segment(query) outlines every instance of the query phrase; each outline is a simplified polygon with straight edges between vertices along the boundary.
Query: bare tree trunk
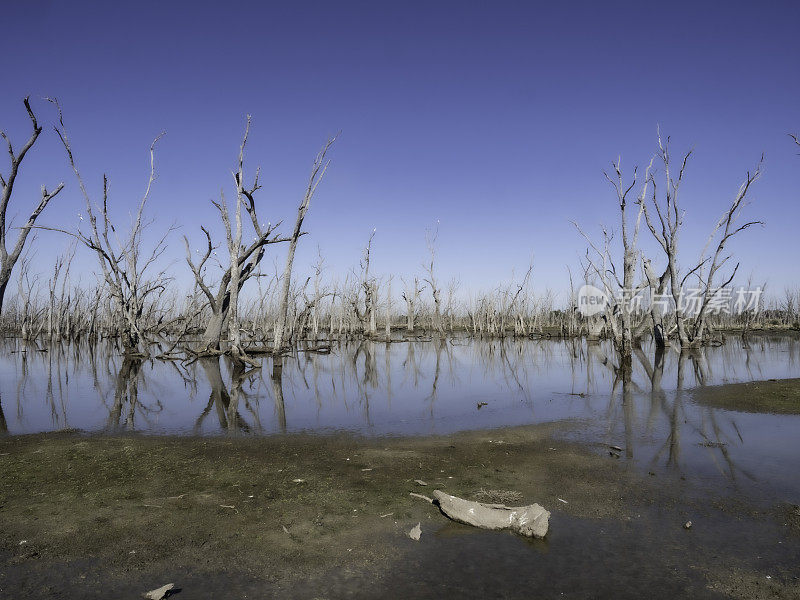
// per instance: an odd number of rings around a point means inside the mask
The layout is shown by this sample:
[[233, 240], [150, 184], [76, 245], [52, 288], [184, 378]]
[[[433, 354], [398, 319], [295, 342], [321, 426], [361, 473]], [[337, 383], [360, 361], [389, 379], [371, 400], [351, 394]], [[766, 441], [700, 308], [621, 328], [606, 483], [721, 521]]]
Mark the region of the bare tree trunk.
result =
[[[292, 268], [297, 242], [297, 237], [293, 236], [290, 241], [290, 245], [287, 254], [287, 258], [283, 276], [278, 316], [274, 330], [273, 348], [275, 352], [280, 352], [283, 346], [288, 314], [288, 308]], [[302, 222], [302, 220], [299, 216], [297, 221]]]
[[[649, 325], [652, 327], [653, 337], [657, 348], [665, 348], [668, 342], [665, 330], [664, 323], [663, 309], [661, 299], [663, 298], [667, 283], [669, 279], [669, 268], [665, 269], [661, 276], [657, 278], [652, 268], [652, 263], [647, 259], [643, 258], [643, 266], [646, 278], [648, 283], [650, 296], [650, 304], [649, 309], [650, 321]], [[634, 338], [641, 336], [648, 327], [648, 321], [644, 320], [634, 334]]]
[[367, 335], [371, 337], [376, 336], [377, 332], [376, 303], [377, 293], [377, 287], [373, 281], [373, 283], [368, 284], [367, 298], [368, 296], [368, 308], [367, 312], [368, 316], [368, 328]]
[[234, 211], [235, 219], [235, 232], [231, 231], [230, 224], [226, 221], [231, 273], [229, 312], [228, 316], [230, 353], [237, 362], [243, 360], [245, 356], [241, 343], [238, 302], [241, 285], [245, 282], [241, 281], [240, 256], [242, 249], [242, 207], [244, 200], [244, 152], [250, 125], [250, 120], [248, 116], [247, 128], [240, 150], [238, 164], [238, 172], [235, 177], [237, 192]]
[[208, 322], [205, 330], [201, 339], [201, 349], [208, 351], [212, 351], [219, 348], [219, 346], [227, 315], [227, 309], [214, 312], [212, 312], [212, 316]]
[[0, 314], [2, 313], [2, 309], [5, 295], [9, 279], [10, 279], [10, 272], [7, 276], [4, 272], [0, 272]]
[[385, 337], [388, 341], [391, 337], [391, 313], [392, 303], [391, 276], [388, 281], [387, 301], [386, 308]]
[[415, 327], [416, 304], [420, 294], [419, 281], [417, 277], [415, 277], [413, 291], [406, 285], [406, 289], [403, 293], [402, 296], [406, 303], [406, 331], [413, 334]]
[[289, 241], [289, 247], [283, 276], [278, 315], [274, 333], [273, 348], [275, 352], [280, 352], [283, 347], [286, 330], [292, 269], [298, 240], [303, 233], [301, 228], [312, 198], [317, 187], [322, 180], [330, 162], [325, 160], [326, 154], [336, 138], [334, 137], [328, 140], [315, 159], [304, 198], [298, 208], [297, 217], [294, 230]]

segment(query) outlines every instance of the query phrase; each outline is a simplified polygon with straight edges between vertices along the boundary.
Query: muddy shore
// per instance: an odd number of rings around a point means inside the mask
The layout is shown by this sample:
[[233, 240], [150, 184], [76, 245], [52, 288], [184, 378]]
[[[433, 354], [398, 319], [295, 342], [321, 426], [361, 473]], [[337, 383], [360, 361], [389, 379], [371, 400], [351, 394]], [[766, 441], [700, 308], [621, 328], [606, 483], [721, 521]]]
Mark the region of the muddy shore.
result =
[[693, 396], [696, 402], [706, 406], [744, 412], [800, 415], [800, 379], [773, 379], [770, 380], [702, 387], [693, 391]]

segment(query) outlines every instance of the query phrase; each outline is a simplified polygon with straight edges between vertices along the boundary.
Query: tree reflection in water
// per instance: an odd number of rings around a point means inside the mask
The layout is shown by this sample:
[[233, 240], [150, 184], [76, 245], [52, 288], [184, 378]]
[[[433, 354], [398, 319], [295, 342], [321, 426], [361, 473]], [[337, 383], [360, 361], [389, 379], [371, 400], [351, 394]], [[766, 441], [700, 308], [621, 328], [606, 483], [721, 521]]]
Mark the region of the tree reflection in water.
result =
[[[751, 443], [754, 433], [741, 425], [741, 414], [700, 405], [691, 400], [696, 387], [735, 381], [800, 376], [800, 340], [795, 336], [751, 335], [745, 343], [731, 337], [725, 345], [686, 351], [645, 343], [634, 349], [630, 363], [622, 363], [608, 342], [577, 339], [482, 339], [438, 336], [422, 339], [354, 340], [296, 347], [283, 356], [264, 359], [262, 368], [245, 369], [222, 357], [180, 361], [125, 359], [114, 343], [33, 343], [7, 338], [0, 341], [0, 433], [21, 433], [74, 427], [89, 430], [251, 435], [334, 428], [373, 433], [422, 433], [498, 427], [575, 418], [586, 419], [607, 444], [624, 446], [624, 458], [682, 473], [696, 460], [710, 461], [722, 476], [733, 482], [753, 477], [742, 464], [746, 439]], [[8, 403], [16, 396], [15, 411]]]

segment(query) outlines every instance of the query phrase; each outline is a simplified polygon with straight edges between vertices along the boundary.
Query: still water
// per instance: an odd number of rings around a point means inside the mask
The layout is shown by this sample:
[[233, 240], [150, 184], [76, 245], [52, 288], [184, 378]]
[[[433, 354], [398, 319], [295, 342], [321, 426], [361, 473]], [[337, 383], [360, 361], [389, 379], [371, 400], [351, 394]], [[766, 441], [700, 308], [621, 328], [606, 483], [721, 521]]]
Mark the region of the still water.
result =
[[579, 422], [582, 441], [621, 448], [621, 460], [633, 459], [645, 468], [685, 469], [697, 475], [739, 482], [771, 481], [775, 494], [800, 500], [800, 477], [785, 477], [787, 465], [800, 464], [800, 416], [743, 413], [701, 406], [693, 401], [693, 390], [702, 386], [776, 378], [800, 377], [800, 339], [792, 336], [758, 335], [745, 344], [739, 338], [689, 354], [670, 348], [661, 356], [650, 346], [635, 355], [633, 379], [626, 387], [616, 374], [614, 355], [608, 343], [589, 344], [581, 340], [496, 340], [446, 339], [429, 341], [357, 342], [334, 344], [329, 354], [300, 351], [285, 359], [280, 377], [274, 377], [270, 358], [264, 358], [264, 368], [239, 372], [225, 359], [205, 359], [193, 362], [124, 361], [111, 346], [27, 344], [13, 338], [3, 339], [0, 351], [0, 432], [13, 435], [72, 428], [92, 432], [198, 435], [266, 435], [300, 431], [320, 433], [343, 431], [364, 435], [425, 435], [568, 420]]

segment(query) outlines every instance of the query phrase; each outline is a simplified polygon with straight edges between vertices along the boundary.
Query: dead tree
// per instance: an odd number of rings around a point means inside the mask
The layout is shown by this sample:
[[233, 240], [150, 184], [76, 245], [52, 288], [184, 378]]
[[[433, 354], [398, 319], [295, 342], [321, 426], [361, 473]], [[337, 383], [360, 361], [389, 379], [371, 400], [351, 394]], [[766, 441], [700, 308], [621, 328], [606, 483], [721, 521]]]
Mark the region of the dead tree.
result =
[[[127, 235], [123, 235], [112, 222], [109, 210], [109, 186], [107, 175], [103, 174], [102, 203], [96, 206], [92, 201], [76, 163], [63, 120], [63, 114], [57, 102], [53, 100], [58, 109], [59, 124], [55, 129], [62, 143], [84, 199], [89, 225], [89, 231], [84, 233], [80, 229], [76, 232], [50, 227], [42, 228], [61, 232], [72, 236], [94, 252], [100, 266], [104, 282], [117, 308], [116, 323], [126, 355], [146, 354], [146, 310], [157, 293], [163, 293], [171, 279], [164, 270], [149, 275], [166, 248], [166, 239], [173, 228], [169, 228], [159, 239], [149, 252], [143, 251], [143, 233], [152, 222], [145, 219], [145, 209], [156, 177], [155, 166], [155, 147], [163, 132], [154, 139], [149, 149], [150, 167], [148, 181]], [[160, 320], [159, 328], [167, 328], [170, 324]]]
[[392, 276], [389, 276], [387, 282], [387, 295], [386, 308], [385, 325], [384, 323], [385, 331], [385, 335], [387, 342], [391, 339], [392, 315]]
[[27, 253], [19, 260], [18, 279], [17, 287], [19, 322], [18, 331], [21, 338], [27, 340], [31, 340], [37, 337], [40, 332], [42, 325], [39, 321], [39, 311], [36, 306], [36, 299], [39, 287], [39, 275], [30, 273], [31, 258]]
[[[114, 401], [109, 413], [107, 424], [107, 429], [112, 431], [126, 429], [132, 432], [135, 428], [135, 419], [136, 411], [140, 409], [138, 393], [140, 375], [143, 362], [140, 358], [126, 355], [115, 378]], [[127, 409], [123, 416], [123, 410]]]
[[[703, 343], [706, 330], [706, 323], [711, 304], [720, 292], [732, 282], [739, 268], [739, 262], [734, 266], [729, 277], [720, 284], [716, 285], [715, 276], [733, 256], [725, 253], [726, 246], [732, 237], [754, 225], [764, 225], [763, 220], [749, 221], [737, 226], [737, 222], [746, 203], [747, 195], [753, 183], [760, 177], [764, 159], [763, 154], [754, 172], [747, 171], [745, 180], [740, 186], [730, 206], [722, 215], [709, 237], [706, 248], [716, 243], [716, 249], [707, 259], [704, 251], [697, 266], [689, 272], [696, 273], [701, 292], [698, 312], [691, 321], [687, 332], [689, 345], [695, 345]], [[708, 271], [704, 272], [707, 264]]]
[[[47, 330], [50, 338], [60, 338], [65, 333], [70, 333], [64, 330], [64, 321], [70, 317], [70, 311], [68, 290], [70, 269], [75, 253], [76, 247], [73, 243], [66, 254], [57, 257], [55, 261], [53, 275], [49, 283], [49, 303], [47, 317]], [[60, 296], [57, 291], [60, 281]]]
[[[760, 221], [752, 221], [736, 227], [736, 222], [746, 202], [747, 195], [753, 183], [760, 177], [763, 158], [754, 172], [748, 172], [733, 201], [714, 227], [698, 262], [682, 276], [679, 266], [679, 237], [685, 213], [680, 207], [679, 192], [692, 151], [685, 152], [675, 177], [669, 149], [669, 137], [664, 142], [659, 131], [657, 156], [664, 169], [663, 179], [665, 188], [661, 198], [655, 179], [651, 177], [652, 193], [648, 200], [642, 198], [639, 203], [649, 230], [665, 253], [671, 294], [675, 312], [675, 328], [680, 345], [684, 348], [699, 346], [703, 342], [709, 306], [720, 291], [731, 283], [738, 269], [737, 263], [730, 277], [719, 286], [714, 285], [715, 276], [732, 256], [724, 254], [726, 244], [735, 235], [755, 224], [764, 224]], [[690, 278], [697, 279], [700, 294], [695, 297], [696, 315], [687, 315], [686, 283]], [[705, 256], [708, 249], [716, 241], [717, 245], [712, 256]]]
[[623, 364], [629, 365], [633, 347], [633, 315], [636, 297], [643, 287], [635, 283], [636, 268], [639, 260], [638, 241], [643, 210], [643, 200], [646, 196], [651, 179], [650, 173], [653, 161], [646, 168], [641, 191], [635, 203], [640, 205], [635, 221], [631, 224], [629, 214], [631, 194], [637, 184], [638, 169], [634, 168], [633, 177], [630, 183], [625, 183], [621, 168], [621, 162], [618, 158], [612, 165], [614, 173], [613, 177], [606, 172], [603, 173], [615, 190], [620, 215], [622, 236], [622, 279], [617, 268], [618, 259], [614, 257], [613, 247], [613, 234], [603, 227], [603, 246], [596, 245], [576, 223], [572, 223], [589, 244], [591, 251], [587, 250], [586, 257], [588, 265], [601, 282], [608, 300], [606, 308], [606, 321], [611, 330], [615, 344], [623, 359]]
[[336, 135], [328, 140], [315, 158], [312, 168], [305, 194], [298, 208], [294, 230], [289, 239], [289, 245], [282, 282], [281, 294], [279, 300], [278, 314], [274, 329], [273, 348], [275, 352], [280, 352], [285, 340], [293, 263], [297, 245], [299, 238], [303, 235], [302, 226], [304, 219], [309, 209], [312, 198], [330, 163], [326, 158], [327, 153], [337, 137]]
[[[684, 154], [676, 178], [673, 174], [668, 137], [664, 145], [659, 131], [658, 138], [658, 150], [657, 155], [664, 168], [663, 176], [665, 184], [664, 196], [662, 200], [658, 199], [659, 189], [657, 183], [653, 179], [652, 196], [648, 199], [642, 199], [640, 205], [644, 212], [645, 220], [650, 231], [663, 250], [666, 256], [672, 298], [674, 303], [676, 325], [679, 339], [682, 346], [688, 342], [688, 335], [685, 330], [685, 323], [681, 298], [682, 284], [679, 280], [678, 253], [678, 239], [684, 216], [679, 203], [679, 194], [680, 188], [692, 150]], [[651, 205], [657, 220], [651, 214]]]
[[377, 333], [376, 309], [378, 292], [377, 280], [370, 274], [371, 264], [371, 246], [376, 232], [373, 228], [364, 251], [360, 264], [361, 271], [356, 289], [351, 299], [352, 308], [361, 326], [363, 335], [374, 337]]
[[443, 323], [441, 305], [441, 290], [438, 284], [435, 269], [436, 247], [436, 243], [438, 236], [438, 229], [432, 233], [429, 231], [426, 232], [426, 241], [430, 256], [430, 262], [423, 265], [426, 272], [427, 276], [424, 280], [430, 288], [434, 307], [433, 327], [441, 334], [443, 333]]
[[665, 312], [662, 300], [665, 296], [666, 287], [669, 281], [669, 266], [667, 266], [660, 276], [656, 275], [650, 260], [642, 256], [642, 268], [649, 291], [649, 310], [650, 320], [644, 319], [634, 333], [634, 339], [639, 338], [648, 328], [652, 329], [654, 342], [658, 348], [665, 348], [668, 343], [664, 318]]
[[415, 327], [415, 321], [417, 309], [417, 304], [419, 300], [421, 292], [424, 287], [420, 288], [418, 277], [414, 276], [413, 288], [403, 280], [403, 282], [405, 289], [402, 293], [402, 297], [406, 304], [406, 331], [413, 334]]
[[34, 145], [41, 134], [42, 130], [30, 105], [28, 96], [23, 102], [32, 126], [32, 133], [22, 147], [15, 151], [10, 139], [4, 131], [0, 131], [0, 135], [5, 140], [10, 158], [10, 169], [7, 175], [0, 174], [0, 185], [2, 189], [0, 196], [0, 313], [2, 310], [5, 294], [13, 269], [19, 258], [30, 232], [34, 227], [37, 219], [49, 203], [63, 188], [64, 184], [60, 183], [53, 191], [48, 191], [44, 185], [41, 189], [41, 197], [37, 206], [30, 214], [26, 222], [22, 225], [10, 250], [7, 244], [9, 230], [11, 226], [7, 218], [7, 213], [13, 190], [21, 165], [27, 153]]
[[454, 277], [448, 282], [444, 312], [448, 322], [448, 329], [452, 334], [455, 329], [455, 315], [457, 302], [458, 290], [461, 284], [460, 280]]
[[[208, 228], [201, 227], [206, 239], [206, 246], [198, 262], [194, 263], [188, 238], [184, 236], [187, 262], [194, 275], [196, 285], [206, 297], [211, 314], [200, 342], [199, 354], [212, 354], [220, 352], [220, 343], [226, 324], [228, 325], [230, 349], [235, 358], [243, 358], [239, 329], [238, 304], [239, 293], [247, 280], [254, 276], [269, 244], [290, 241], [290, 238], [273, 235], [280, 223], [263, 225], [260, 220], [256, 209], [255, 194], [260, 188], [259, 180], [260, 170], [256, 171], [254, 182], [249, 188], [244, 185], [244, 155], [252, 118], [248, 114], [245, 132], [240, 148], [234, 180], [236, 188], [236, 204], [233, 212], [235, 224], [231, 224], [231, 214], [223, 192], [219, 202], [210, 200], [219, 213], [225, 229], [229, 260], [222, 273], [215, 294], [211, 290], [211, 284], [206, 282], [206, 266], [216, 253], [217, 246], [213, 244]], [[253, 241], [247, 246], [242, 245], [243, 231], [242, 206], [249, 217], [254, 233]]]

